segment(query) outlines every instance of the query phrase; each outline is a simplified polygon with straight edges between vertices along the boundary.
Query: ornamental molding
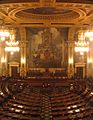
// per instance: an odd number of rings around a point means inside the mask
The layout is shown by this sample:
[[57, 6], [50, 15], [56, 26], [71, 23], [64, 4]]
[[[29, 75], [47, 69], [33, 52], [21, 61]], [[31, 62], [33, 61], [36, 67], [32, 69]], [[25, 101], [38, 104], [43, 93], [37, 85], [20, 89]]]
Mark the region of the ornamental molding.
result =
[[[93, 4], [89, 4], [71, 3], [66, 3], [59, 2], [59, 3], [54, 0], [40, 0], [40, 2], [34, 2], [14, 3], [0, 4], [0, 18], [3, 18], [5, 23], [8, 25], [12, 25], [13, 24], [17, 26], [41, 26], [45, 25], [49, 23], [50, 26], [63, 26], [65, 25], [70, 26], [82, 24], [84, 23], [85, 24], [91, 21], [93, 17]], [[61, 14], [36, 14], [32, 12], [28, 12], [27, 13], [28, 9], [34, 10], [32, 9], [42, 9], [43, 7], [45, 11], [46, 8], [55, 8], [55, 10], [60, 10], [67, 11], [65, 10], [70, 11], [66, 13], [64, 12]], [[47, 4], [47, 6], [44, 5]]]

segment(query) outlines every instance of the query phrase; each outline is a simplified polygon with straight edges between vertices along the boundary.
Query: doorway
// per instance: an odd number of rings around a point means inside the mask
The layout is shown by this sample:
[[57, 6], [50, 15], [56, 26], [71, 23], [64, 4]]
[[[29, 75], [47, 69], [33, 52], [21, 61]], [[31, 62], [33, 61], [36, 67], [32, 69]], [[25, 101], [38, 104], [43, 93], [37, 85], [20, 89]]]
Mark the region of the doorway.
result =
[[19, 71], [19, 63], [15, 62], [10, 62], [9, 65], [9, 76], [14, 78], [18, 78], [20, 74]]
[[77, 75], [79, 78], [83, 78], [83, 67], [77, 67], [77, 71], [76, 69], [77, 73]]
[[84, 64], [80, 64], [76, 63], [75, 66], [75, 73], [76, 77], [84, 79], [82, 78], [85, 78], [86, 74], [85, 63]]
[[11, 77], [16, 78], [20, 77], [19, 76], [19, 71], [17, 66], [11, 66]]

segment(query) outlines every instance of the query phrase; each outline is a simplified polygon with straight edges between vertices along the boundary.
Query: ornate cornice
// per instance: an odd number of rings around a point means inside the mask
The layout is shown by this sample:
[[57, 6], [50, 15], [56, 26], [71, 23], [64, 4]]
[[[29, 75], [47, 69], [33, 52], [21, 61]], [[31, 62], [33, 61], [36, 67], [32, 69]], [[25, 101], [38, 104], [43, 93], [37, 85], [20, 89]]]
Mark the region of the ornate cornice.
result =
[[[34, 0], [30, 0], [26, 1], [24, 0], [20, 0], [20, 4], [18, 0], [18, 3], [17, 0], [13, 0], [14, 3], [8, 3], [12, 1], [10, 0], [9, 1], [5, 0], [1, 0], [2, 4], [0, 4], [0, 18], [4, 19], [6, 25], [25, 26], [42, 26], [46, 25], [51, 27], [59, 26], [71, 26], [85, 24], [89, 24], [93, 17], [93, 4], [85, 4], [85, 2], [81, 4], [82, 3], [77, 3], [57, 2], [57, 0], [50, 0], [50, 3], [49, 0]], [[51, 14], [46, 14], [46, 10], [45, 12], [45, 14], [40, 13], [40, 11], [37, 15], [35, 12], [28, 12], [28, 10], [35, 11], [34, 9], [38, 9], [38, 10], [42, 9], [45, 10], [47, 9], [45, 8], [50, 8], [55, 10], [55, 12], [59, 11], [58, 14], [54, 14], [52, 10]], [[5, 2], [3, 1], [7, 1], [7, 3], [7, 5]], [[61, 14], [59, 13], [60, 11], [61, 13]], [[66, 11], [68, 12], [65, 12]]]
[[93, 0], [68, 0], [70, 1], [66, 0], [0, 0], [0, 3], [15, 3], [28, 2], [36, 2], [49, 3], [54, 3], [52, 2], [61, 3], [65, 2], [68, 3], [81, 3], [85, 4], [83, 3], [88, 4], [92, 4], [93, 2]]

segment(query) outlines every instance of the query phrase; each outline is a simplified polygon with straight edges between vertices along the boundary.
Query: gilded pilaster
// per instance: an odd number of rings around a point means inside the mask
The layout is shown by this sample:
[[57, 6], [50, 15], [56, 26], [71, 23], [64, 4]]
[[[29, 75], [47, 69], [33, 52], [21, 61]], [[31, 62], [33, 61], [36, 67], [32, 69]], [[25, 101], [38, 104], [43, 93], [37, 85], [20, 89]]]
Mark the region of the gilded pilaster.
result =
[[68, 34], [68, 77], [70, 78], [74, 76], [74, 29], [72, 28], [70, 28]]
[[26, 29], [24, 28], [20, 28], [20, 75], [21, 77], [25, 77], [26, 75]]
[[0, 76], [7, 76], [8, 75], [7, 70], [7, 52], [5, 52], [5, 46], [6, 45], [2, 44], [1, 51], [1, 67]]
[[90, 41], [89, 50], [89, 52], [87, 54], [87, 62], [86, 69], [87, 77], [93, 77], [93, 71], [92, 73], [93, 69], [93, 41]]

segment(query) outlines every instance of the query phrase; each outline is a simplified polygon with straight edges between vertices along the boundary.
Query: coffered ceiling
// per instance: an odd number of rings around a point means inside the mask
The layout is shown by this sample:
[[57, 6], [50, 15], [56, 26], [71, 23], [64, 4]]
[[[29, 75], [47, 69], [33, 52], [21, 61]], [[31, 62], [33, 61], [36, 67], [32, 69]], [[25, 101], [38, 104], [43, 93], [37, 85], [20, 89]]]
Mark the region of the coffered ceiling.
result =
[[14, 26], [24, 26], [31, 27], [29, 26], [40, 27], [38, 26], [47, 27], [60, 27], [65, 26], [69, 27], [74, 26], [82, 26], [80, 25], [86, 26], [90, 24], [93, 20], [93, 4], [92, 0], [80, 1], [81, 0], [69, 0], [69, 2], [68, 2], [65, 0], [0, 0], [0, 22], [2, 25], [2, 19], [3, 19], [5, 24], [9, 26], [13, 25]]

